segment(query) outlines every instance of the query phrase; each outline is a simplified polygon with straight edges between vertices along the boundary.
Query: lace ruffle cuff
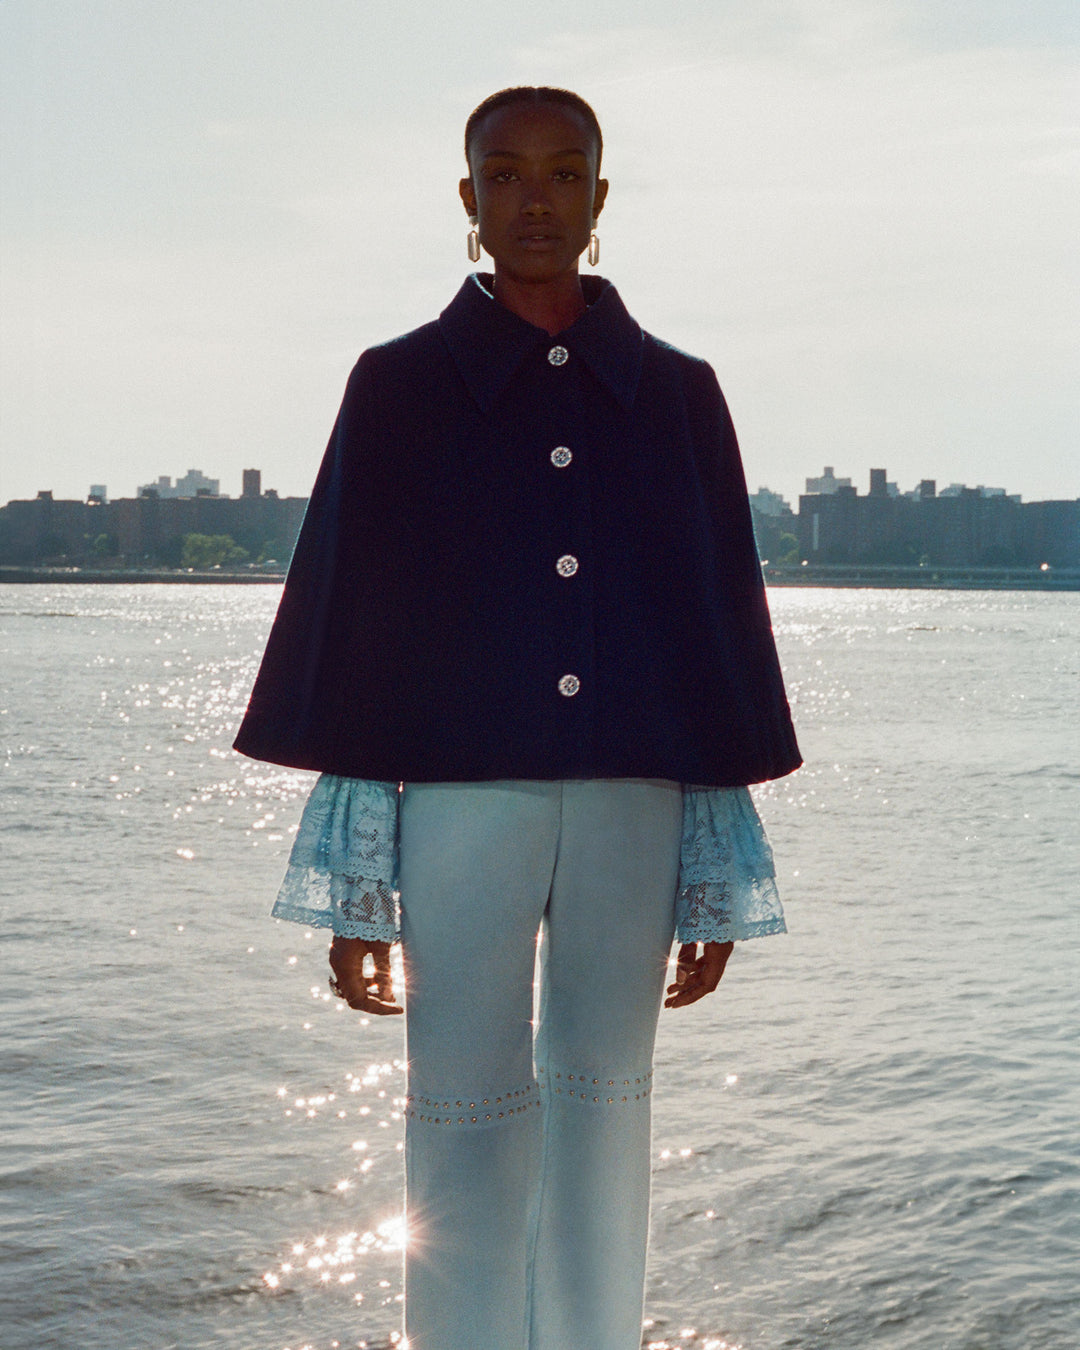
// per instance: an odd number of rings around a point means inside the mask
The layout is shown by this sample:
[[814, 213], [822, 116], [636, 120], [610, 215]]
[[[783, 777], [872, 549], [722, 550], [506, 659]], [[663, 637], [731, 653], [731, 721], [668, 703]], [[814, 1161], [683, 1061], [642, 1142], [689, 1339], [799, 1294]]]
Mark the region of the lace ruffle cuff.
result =
[[[277, 918], [372, 941], [395, 942], [399, 932], [398, 839], [400, 797], [398, 784], [323, 775], [318, 779], [306, 803], [272, 915]], [[776, 884], [771, 850], [748, 789], [685, 788], [683, 794], [683, 825], [676, 907], [677, 937], [683, 943], [739, 940], [787, 932]]]
[[397, 783], [374, 782], [325, 774], [318, 779], [305, 806], [272, 916], [313, 927], [331, 928], [335, 934], [375, 941], [395, 942], [398, 934], [398, 830], [399, 792]]
[[725, 942], [787, 932], [777, 887], [771, 849], [748, 788], [684, 788], [682, 845], [676, 905], [677, 938], [680, 943]]

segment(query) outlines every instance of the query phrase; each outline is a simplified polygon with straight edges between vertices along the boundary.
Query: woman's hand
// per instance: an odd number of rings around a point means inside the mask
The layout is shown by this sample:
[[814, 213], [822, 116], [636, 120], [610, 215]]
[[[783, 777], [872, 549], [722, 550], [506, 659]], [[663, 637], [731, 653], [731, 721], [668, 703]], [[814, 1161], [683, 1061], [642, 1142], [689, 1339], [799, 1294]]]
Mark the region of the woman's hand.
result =
[[[390, 961], [390, 943], [335, 935], [329, 951], [329, 961], [333, 974], [330, 984], [331, 991], [346, 1001], [351, 1008], [377, 1015], [401, 1014], [404, 1010], [394, 999]], [[370, 968], [365, 974], [365, 965]]]
[[720, 943], [707, 942], [703, 944], [703, 954], [698, 956], [698, 944], [685, 944], [680, 946], [678, 955], [675, 982], [667, 988], [668, 997], [664, 1003], [664, 1007], [680, 1007], [693, 1003], [715, 990], [720, 981], [734, 946], [733, 942]]

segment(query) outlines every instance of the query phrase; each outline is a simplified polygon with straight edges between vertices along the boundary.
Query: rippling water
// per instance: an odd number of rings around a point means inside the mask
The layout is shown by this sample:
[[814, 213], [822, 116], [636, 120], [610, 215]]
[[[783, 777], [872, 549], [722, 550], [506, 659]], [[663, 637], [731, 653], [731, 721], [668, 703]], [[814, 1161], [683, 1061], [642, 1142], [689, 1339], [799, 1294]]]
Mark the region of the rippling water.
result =
[[[717, 995], [693, 1009], [664, 1014], [658, 1052], [654, 1225], [645, 1346], [699, 1350], [1055, 1350], [1080, 1344], [1076, 1015], [1080, 791], [1080, 597], [1074, 595], [785, 590], [771, 597], [807, 768], [757, 794], [778, 858], [791, 935], [740, 946]], [[364, 1023], [325, 993], [325, 938], [266, 918], [310, 776], [242, 760], [228, 749], [277, 600], [277, 588], [0, 586], [0, 838], [3, 908], [0, 1346], [96, 1350], [327, 1350], [394, 1345], [400, 1320], [401, 1024]]]

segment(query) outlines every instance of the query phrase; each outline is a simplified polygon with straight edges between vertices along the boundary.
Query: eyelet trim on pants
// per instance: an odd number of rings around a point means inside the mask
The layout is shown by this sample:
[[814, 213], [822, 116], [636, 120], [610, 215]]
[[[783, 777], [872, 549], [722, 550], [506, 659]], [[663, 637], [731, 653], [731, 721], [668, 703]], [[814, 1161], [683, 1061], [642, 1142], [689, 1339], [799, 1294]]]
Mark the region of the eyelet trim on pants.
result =
[[522, 1087], [497, 1096], [479, 1097], [475, 1100], [434, 1098], [411, 1094], [406, 1099], [405, 1118], [426, 1124], [460, 1126], [490, 1124], [521, 1115], [533, 1108], [540, 1107], [539, 1084], [534, 1081]]
[[603, 1078], [560, 1071], [546, 1072], [542, 1068], [539, 1072], [541, 1090], [588, 1104], [618, 1105], [645, 1099], [651, 1094], [653, 1071], [626, 1077]]

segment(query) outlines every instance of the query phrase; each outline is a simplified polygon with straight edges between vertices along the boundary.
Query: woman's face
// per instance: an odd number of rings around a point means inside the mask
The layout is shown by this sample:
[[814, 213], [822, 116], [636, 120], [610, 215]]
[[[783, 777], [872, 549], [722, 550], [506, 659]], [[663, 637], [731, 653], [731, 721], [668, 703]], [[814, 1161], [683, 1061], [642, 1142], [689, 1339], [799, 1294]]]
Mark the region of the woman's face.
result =
[[470, 147], [470, 177], [461, 181], [460, 192], [468, 214], [477, 216], [480, 242], [493, 258], [497, 275], [531, 283], [552, 282], [577, 270], [578, 260], [587, 246], [592, 223], [602, 210], [608, 184], [597, 178], [598, 147], [586, 121], [573, 109], [557, 104], [514, 104], [490, 114], [481, 124]]

